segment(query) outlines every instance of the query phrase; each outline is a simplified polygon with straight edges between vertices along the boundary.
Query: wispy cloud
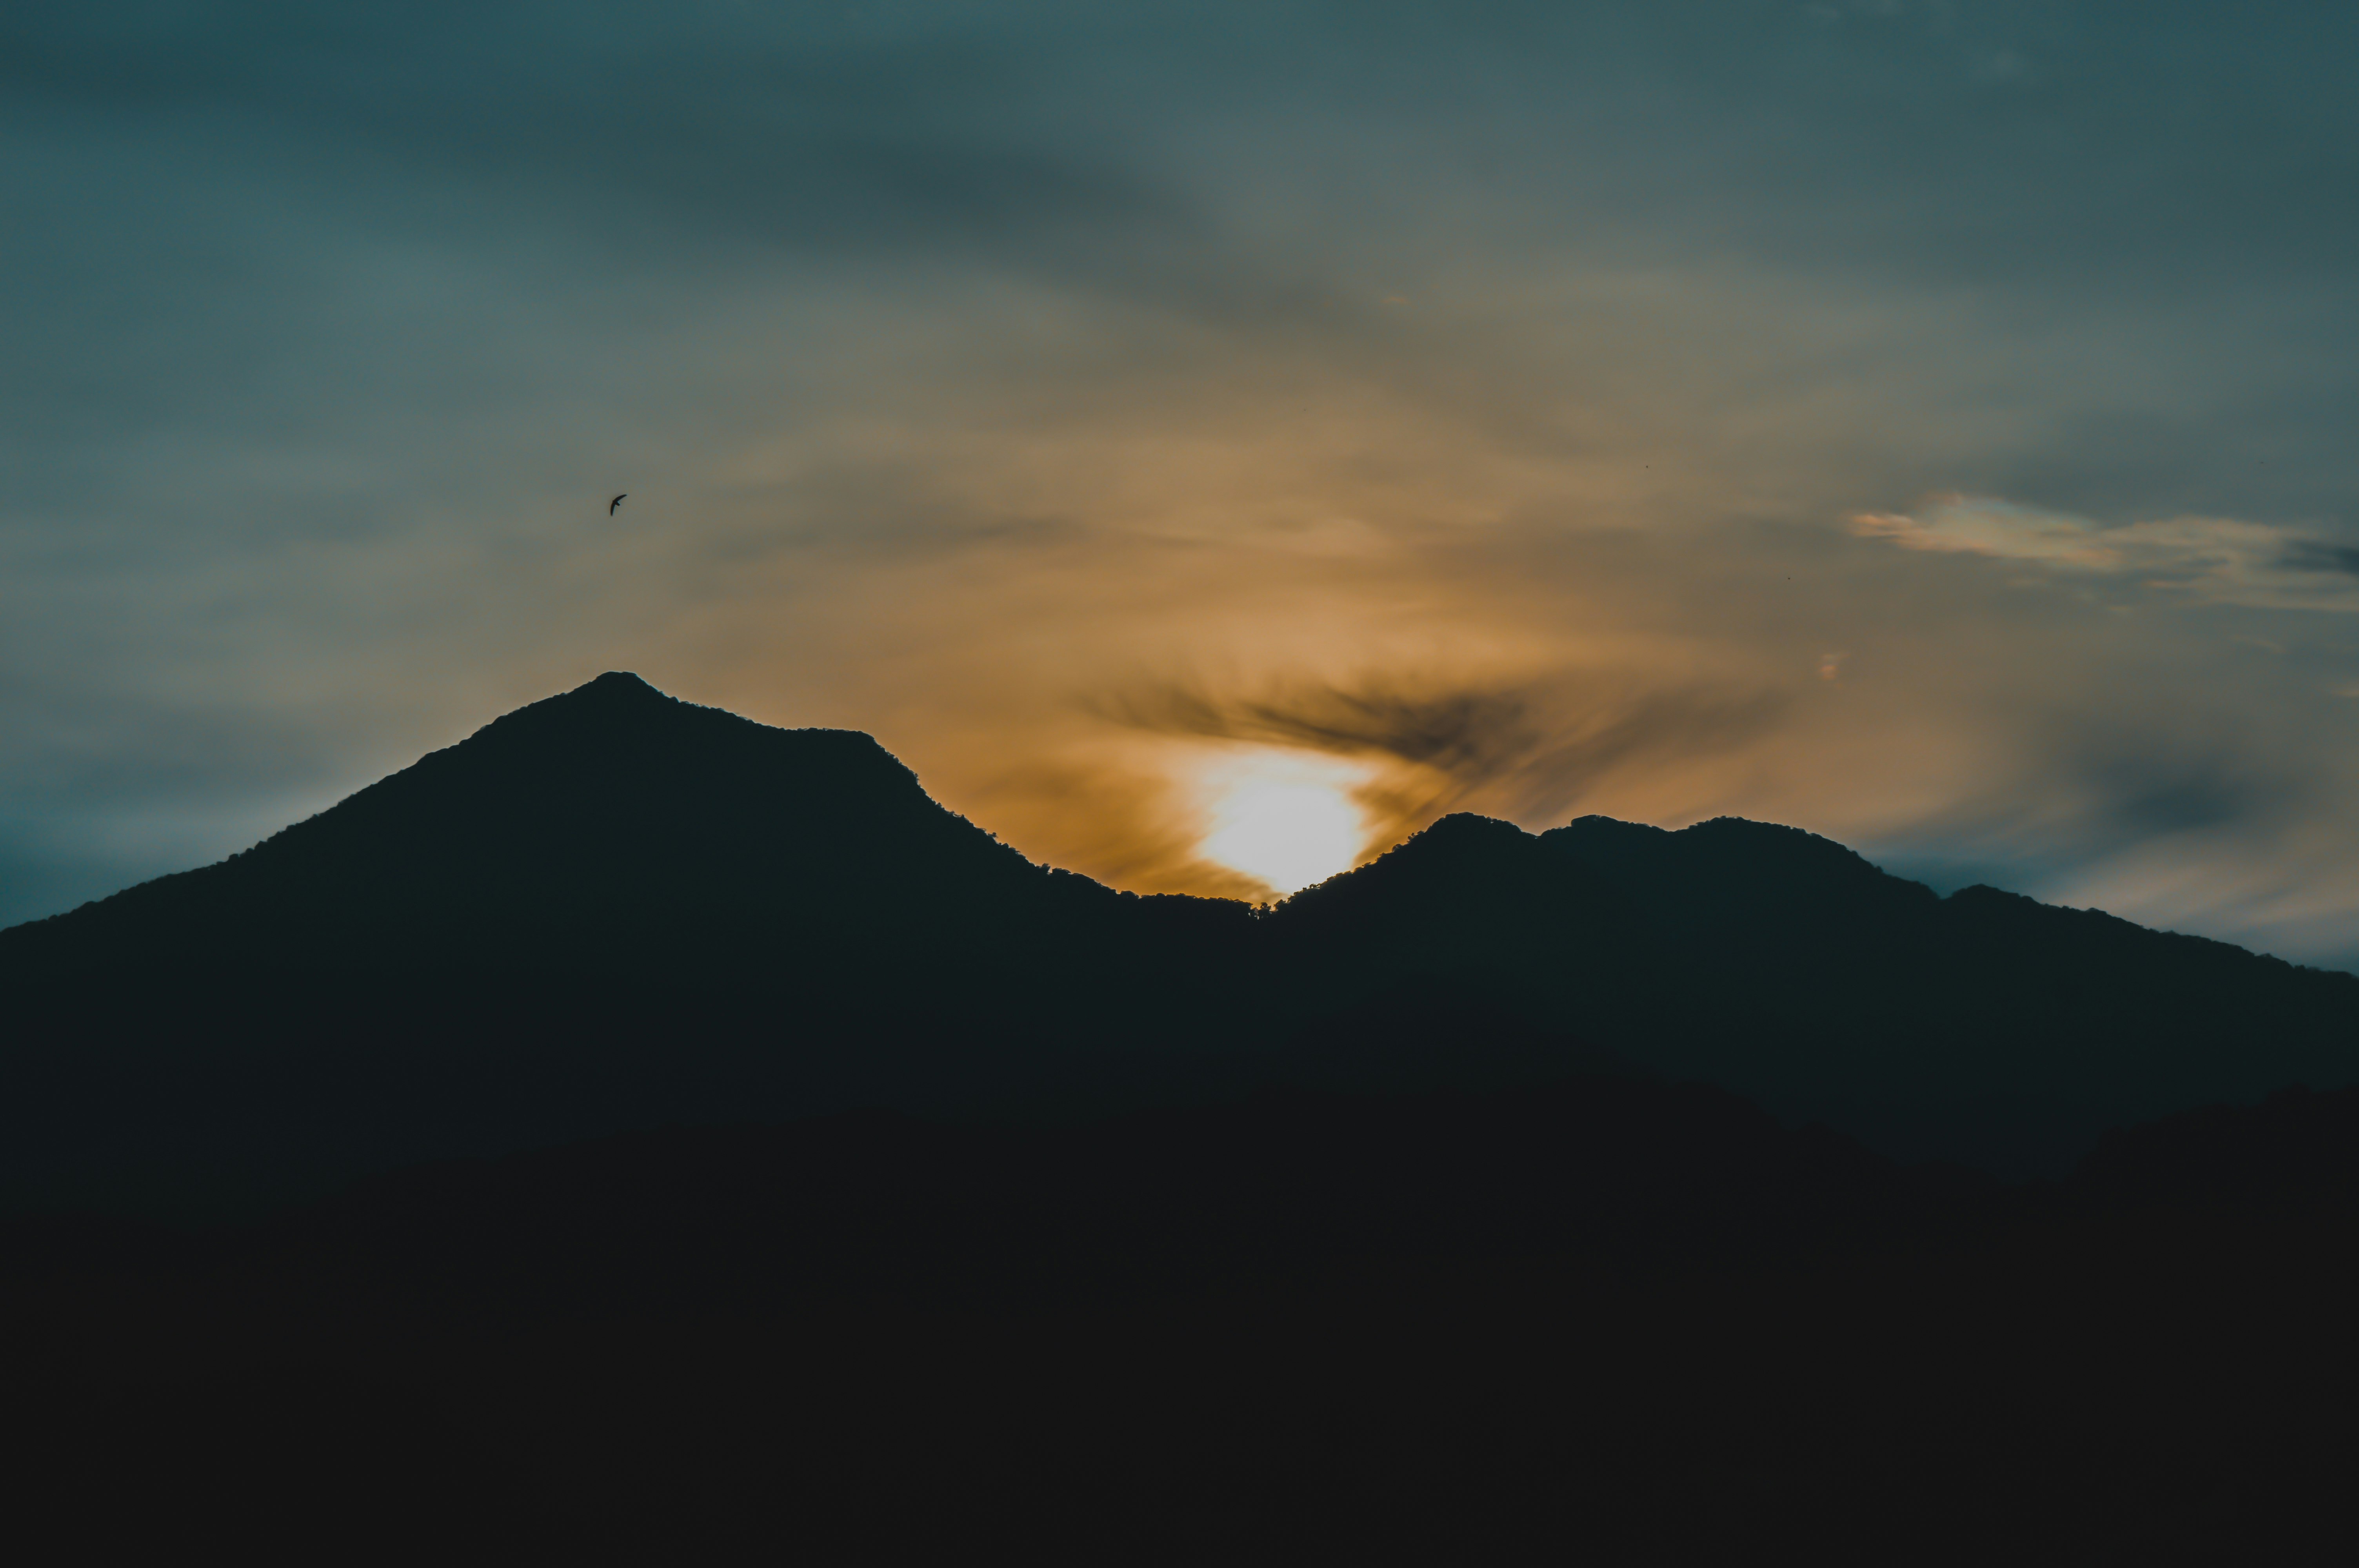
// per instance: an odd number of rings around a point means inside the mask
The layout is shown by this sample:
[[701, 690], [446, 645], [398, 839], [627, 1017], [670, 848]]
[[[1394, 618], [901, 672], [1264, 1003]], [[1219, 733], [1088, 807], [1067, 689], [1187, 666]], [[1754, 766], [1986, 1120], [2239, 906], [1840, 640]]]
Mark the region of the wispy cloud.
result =
[[1095, 705], [1104, 716], [1138, 729], [1163, 734], [1262, 743], [1376, 761], [1391, 766], [1362, 792], [1381, 848], [1452, 809], [1473, 808], [1543, 822], [1563, 816], [1615, 770], [1677, 759], [1723, 755], [1762, 737], [1781, 719], [1786, 703], [1777, 692], [1724, 686], [1667, 686], [1596, 672], [1565, 672], [1516, 685], [1440, 687], [1413, 679], [1366, 678], [1351, 684], [1292, 683], [1251, 695], [1217, 694], [1177, 684], [1116, 693]]
[[2060, 572], [2135, 577], [2150, 589], [2179, 593], [2199, 601], [2265, 609], [2359, 612], [2359, 550], [2310, 530], [2220, 517], [2187, 516], [2108, 526], [2085, 518], [1998, 499], [1951, 493], [1933, 496], [1914, 514], [1863, 513], [1851, 518], [1852, 532], [1913, 550], [1973, 555], [2027, 564]]

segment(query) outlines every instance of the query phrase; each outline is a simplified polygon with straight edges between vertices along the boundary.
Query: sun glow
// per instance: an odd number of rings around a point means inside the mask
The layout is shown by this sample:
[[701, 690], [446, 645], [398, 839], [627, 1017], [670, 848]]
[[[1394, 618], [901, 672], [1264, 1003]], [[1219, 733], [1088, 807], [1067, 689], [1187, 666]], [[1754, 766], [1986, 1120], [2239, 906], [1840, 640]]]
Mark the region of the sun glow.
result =
[[1351, 868], [1364, 845], [1368, 827], [1352, 792], [1365, 781], [1363, 770], [1336, 759], [1276, 751], [1258, 751], [1227, 759], [1203, 776], [1211, 824], [1200, 848], [1205, 858], [1263, 881], [1281, 894], [1288, 894]]

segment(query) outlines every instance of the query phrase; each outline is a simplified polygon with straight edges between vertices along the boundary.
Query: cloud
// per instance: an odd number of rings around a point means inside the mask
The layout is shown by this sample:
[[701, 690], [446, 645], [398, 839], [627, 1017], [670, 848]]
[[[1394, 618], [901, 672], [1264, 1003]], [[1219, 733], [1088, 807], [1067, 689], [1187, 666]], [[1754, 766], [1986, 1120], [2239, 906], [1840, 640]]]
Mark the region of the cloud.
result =
[[1852, 517], [1851, 529], [1861, 537], [1886, 539], [1905, 548], [1930, 552], [1974, 554], [2013, 560], [2040, 561], [2069, 568], [2103, 571], [2117, 569], [2123, 564], [2120, 551], [2104, 539], [2103, 530], [2084, 520], [1993, 499], [1944, 494], [1933, 498], [1919, 514], [1864, 513]]
[[1438, 687], [1411, 678], [1369, 676], [1349, 684], [1287, 683], [1255, 693], [1212, 694], [1199, 687], [1171, 684], [1121, 690], [1093, 701], [1095, 711], [1128, 727], [1160, 734], [1296, 748], [1390, 763], [1363, 793], [1380, 849], [1453, 809], [1476, 809], [1540, 826], [1559, 821], [1616, 770], [1725, 755], [1762, 738], [1784, 714], [1785, 703], [1777, 692], [1728, 686], [1661, 686], [1627, 674], [1569, 670], [1516, 684]]
[[1923, 552], [1974, 555], [2076, 574], [2134, 576], [2150, 589], [2179, 594], [2195, 601], [2261, 609], [2359, 612], [2359, 550], [2302, 529], [2223, 518], [2191, 516], [2107, 526], [2076, 516], [1987, 497], [1945, 494], [1933, 497], [1916, 514], [1864, 513], [1850, 519], [1854, 534]]

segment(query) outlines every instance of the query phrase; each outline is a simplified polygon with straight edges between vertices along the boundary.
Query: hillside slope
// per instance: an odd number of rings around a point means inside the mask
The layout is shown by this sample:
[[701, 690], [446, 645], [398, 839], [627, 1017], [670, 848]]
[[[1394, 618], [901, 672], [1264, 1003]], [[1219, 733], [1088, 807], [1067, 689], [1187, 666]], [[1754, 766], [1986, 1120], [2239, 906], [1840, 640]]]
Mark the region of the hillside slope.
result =
[[1216, 1100], [1271, 1081], [1346, 1091], [1496, 1087], [1601, 1072], [1716, 1082], [1791, 1120], [1823, 1119], [1893, 1156], [1954, 1158], [2010, 1173], [2063, 1171], [2110, 1126], [2304, 1083], [2324, 1088], [2359, 1081], [2359, 980], [1976, 887], [1944, 900], [1803, 831], [1726, 818], [1672, 832], [1591, 816], [1545, 834], [1461, 815], [1265, 914], [1225, 901], [1134, 897], [1032, 862], [928, 798], [912, 773], [864, 734], [775, 729], [673, 699], [620, 673], [509, 715], [240, 855], [0, 935], [0, 1197], [45, 1202], [321, 1184], [414, 1160], [486, 1154], [679, 1122], [780, 1119], [871, 1105], [923, 1112], [1055, 1114]]
[[1492, 819], [1453, 816], [1367, 865], [1289, 899], [1258, 933], [1277, 969], [1313, 989], [1304, 1007], [1404, 982], [1455, 987], [1671, 1077], [1700, 1077], [1752, 1096], [1787, 1118], [1826, 1119], [1893, 1153], [1964, 1160], [2011, 1173], [2060, 1173], [2107, 1128], [2215, 1101], [2246, 1101], [2296, 1082], [2324, 1088], [2359, 1082], [2359, 979], [1980, 886], [1941, 899], [1921, 885], [1887, 875], [1842, 846], [1794, 828], [1723, 817], [1675, 832], [1592, 816], [1537, 837]]
[[881, 1100], [912, 1106], [1054, 1097], [1206, 1031], [1220, 955], [1250, 935], [1250, 910], [1217, 901], [1136, 898], [1034, 863], [929, 799], [909, 771], [864, 734], [776, 729], [665, 697], [630, 675], [614, 674], [516, 712], [221, 864], [149, 882], [57, 917], [1, 932], [0, 1182], [152, 1184], [167, 1169], [208, 1165], [233, 1184], [309, 1168], [324, 1179], [398, 1161], [502, 1149], [675, 1119], [788, 1115]]

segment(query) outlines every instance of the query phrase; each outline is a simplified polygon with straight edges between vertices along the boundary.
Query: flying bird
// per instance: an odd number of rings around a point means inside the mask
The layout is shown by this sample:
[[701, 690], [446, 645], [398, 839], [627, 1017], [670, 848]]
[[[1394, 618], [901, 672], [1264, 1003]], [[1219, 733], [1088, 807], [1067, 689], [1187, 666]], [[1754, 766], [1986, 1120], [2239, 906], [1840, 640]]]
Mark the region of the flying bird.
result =
[[624, 492], [614, 497], [610, 503], [609, 511], [610, 516], [614, 515], [621, 501], [625, 498], [628, 492]]

